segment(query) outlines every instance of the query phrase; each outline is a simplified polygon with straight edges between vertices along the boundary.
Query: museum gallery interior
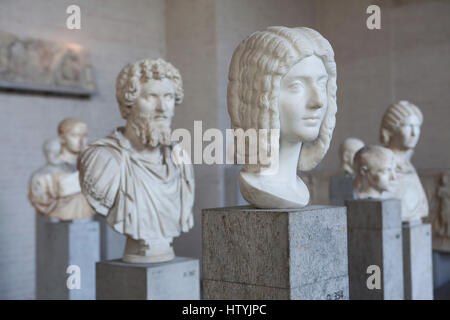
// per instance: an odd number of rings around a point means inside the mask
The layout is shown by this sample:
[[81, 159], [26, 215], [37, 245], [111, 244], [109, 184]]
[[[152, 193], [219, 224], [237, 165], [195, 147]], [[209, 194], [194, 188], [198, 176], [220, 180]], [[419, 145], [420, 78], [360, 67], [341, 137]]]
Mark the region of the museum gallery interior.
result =
[[0, 300], [450, 300], [450, 106], [450, 1], [442, 0], [317, 0], [78, 0], [0, 1], [0, 144]]

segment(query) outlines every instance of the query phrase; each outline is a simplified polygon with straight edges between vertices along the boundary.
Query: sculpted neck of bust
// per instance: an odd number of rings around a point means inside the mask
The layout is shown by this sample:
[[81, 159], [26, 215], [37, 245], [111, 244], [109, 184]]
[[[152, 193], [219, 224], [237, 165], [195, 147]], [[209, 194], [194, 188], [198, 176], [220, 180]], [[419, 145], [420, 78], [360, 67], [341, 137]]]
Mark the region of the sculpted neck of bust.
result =
[[71, 152], [67, 149], [66, 148], [62, 148], [60, 155], [60, 159], [64, 162], [69, 164], [76, 165], [77, 162], [78, 154], [75, 154]]

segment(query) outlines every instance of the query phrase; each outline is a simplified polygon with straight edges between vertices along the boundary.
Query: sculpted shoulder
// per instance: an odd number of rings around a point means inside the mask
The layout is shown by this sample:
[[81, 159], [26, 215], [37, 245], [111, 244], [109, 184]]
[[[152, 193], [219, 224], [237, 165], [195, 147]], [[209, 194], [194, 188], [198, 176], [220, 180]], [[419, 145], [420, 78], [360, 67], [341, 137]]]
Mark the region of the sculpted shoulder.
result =
[[99, 213], [106, 215], [113, 204], [119, 187], [120, 177], [120, 152], [112, 146], [101, 143], [104, 138], [89, 145], [81, 154], [79, 158], [78, 165], [80, 176], [80, 183], [82, 190], [91, 206]]
[[120, 153], [113, 148], [106, 145], [98, 144], [94, 142], [87, 147], [80, 155], [78, 162], [78, 170], [82, 171], [94, 168], [98, 166], [104, 167], [105, 166], [119, 167], [120, 159]]

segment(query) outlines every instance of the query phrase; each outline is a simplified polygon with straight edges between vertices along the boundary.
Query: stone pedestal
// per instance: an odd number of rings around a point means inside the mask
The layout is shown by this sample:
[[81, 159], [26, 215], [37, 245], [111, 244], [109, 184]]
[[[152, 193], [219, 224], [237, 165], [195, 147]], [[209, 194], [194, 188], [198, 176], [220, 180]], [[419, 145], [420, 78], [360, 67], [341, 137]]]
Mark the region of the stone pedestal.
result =
[[434, 290], [434, 300], [450, 300], [450, 281], [446, 283], [438, 288]]
[[450, 252], [442, 252], [434, 250], [433, 253], [433, 272], [434, 288], [437, 289], [450, 282]]
[[403, 222], [403, 253], [404, 275], [404, 281], [405, 299], [410, 300], [433, 300], [432, 246], [431, 225], [428, 223], [423, 223], [419, 220], [415, 222]]
[[[39, 216], [37, 217], [36, 250], [36, 258], [37, 262], [36, 275], [36, 299], [76, 300], [81, 299], [86, 300], [95, 299], [95, 263], [100, 259], [99, 230], [99, 223], [90, 219], [80, 219], [69, 222], [61, 222], [57, 220]], [[81, 288], [72, 287], [70, 283], [76, 283], [79, 279]]]
[[126, 241], [126, 236], [117, 232], [110, 226], [108, 224], [105, 217], [99, 214], [96, 214], [94, 219], [100, 223], [100, 261], [108, 260], [112, 260], [122, 258], [124, 252]]
[[126, 263], [119, 259], [110, 261], [104, 261], [96, 263], [96, 298], [99, 300], [196, 300], [200, 299], [199, 267], [199, 260], [190, 258], [180, 257], [174, 259], [166, 262], [141, 264], [137, 263]]
[[224, 208], [204, 209], [202, 213], [202, 233], [203, 255], [202, 267], [203, 283], [203, 299], [348, 299], [347, 231], [345, 207], [319, 206], [310, 206], [300, 209], [255, 209], [249, 206], [225, 207]]
[[338, 175], [330, 177], [329, 191], [330, 197], [330, 205], [342, 206], [345, 204], [345, 200], [351, 200], [355, 199], [353, 189], [353, 177], [346, 175]]
[[[365, 199], [367, 200], [347, 200], [348, 253], [350, 300], [400, 300], [404, 299], [403, 278], [402, 240], [401, 203], [398, 199], [382, 200]], [[379, 284], [378, 289], [370, 284]]]

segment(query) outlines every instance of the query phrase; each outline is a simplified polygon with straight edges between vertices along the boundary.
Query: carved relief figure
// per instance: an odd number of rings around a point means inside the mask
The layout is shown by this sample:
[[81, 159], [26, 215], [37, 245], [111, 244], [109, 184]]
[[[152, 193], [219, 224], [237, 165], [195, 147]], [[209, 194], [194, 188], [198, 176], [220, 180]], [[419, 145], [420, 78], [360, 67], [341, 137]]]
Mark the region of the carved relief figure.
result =
[[0, 31], [0, 87], [11, 88], [21, 90], [26, 90], [64, 93], [69, 94], [80, 94], [85, 95], [92, 94], [95, 90], [95, 83], [92, 69], [87, 52], [81, 46], [71, 43], [58, 43], [39, 39], [25, 38], [20, 38], [12, 34]]
[[77, 158], [80, 152], [85, 145], [87, 130], [86, 124], [78, 119], [69, 118], [64, 120], [59, 124], [58, 129], [59, 138], [48, 140], [44, 143], [44, 153], [46, 157], [47, 164], [33, 174], [30, 181], [28, 197], [31, 203], [38, 213], [42, 214], [51, 218], [56, 218], [62, 220], [70, 220], [91, 217], [94, 213], [81, 192], [76, 164]]
[[423, 120], [422, 114], [418, 107], [407, 101], [400, 101], [391, 105], [386, 111], [383, 116], [380, 135], [381, 143], [393, 151], [396, 157], [397, 167], [396, 171], [398, 183], [394, 193], [396, 198], [401, 199], [402, 205], [402, 221], [411, 221], [420, 219], [428, 215], [428, 204], [425, 192], [419, 179], [416, 171], [410, 160], [420, 135], [420, 131]]
[[353, 160], [356, 153], [358, 151], [364, 146], [364, 142], [359, 139], [355, 138], [346, 138], [341, 145], [339, 150], [341, 162], [341, 167], [344, 171], [346, 175], [355, 176], [355, 173], [353, 169]]
[[170, 140], [171, 132], [171, 123], [176, 104], [181, 104], [183, 97], [182, 80], [178, 70], [169, 63], [161, 59], [155, 60], [145, 59], [124, 67], [118, 76], [116, 86], [116, 95], [121, 115], [126, 121], [126, 125], [115, 130], [111, 135], [91, 143], [81, 155], [79, 163], [81, 187], [89, 202], [98, 213], [107, 216], [108, 223], [115, 230], [127, 236], [126, 246], [123, 258], [125, 262], [137, 263], [166, 261], [175, 257], [171, 242], [176, 237], [192, 228], [193, 224], [194, 178], [193, 168], [177, 158], [181, 152], [179, 144], [173, 145]]
[[384, 199], [392, 197], [391, 192], [395, 186], [396, 172], [395, 174], [396, 164], [394, 153], [390, 150], [380, 146], [370, 145], [364, 147], [357, 152], [353, 160], [355, 176], [354, 181], [354, 191], [358, 199], [374, 198], [379, 199]]
[[228, 95], [227, 99], [232, 128], [245, 130], [252, 129], [280, 130], [275, 139], [270, 139], [268, 145], [259, 141], [258, 148], [265, 148], [276, 155], [277, 163], [264, 164], [258, 160], [257, 164], [246, 163], [240, 171], [239, 182], [242, 195], [250, 203], [259, 208], [299, 208], [308, 205], [310, 196], [307, 186], [297, 175], [297, 170], [311, 170], [321, 161], [328, 149], [335, 124], [336, 104], [336, 67], [333, 50], [328, 41], [314, 30], [307, 28], [268, 27], [268, 29], [254, 33], [240, 43], [234, 52], [229, 70]]

